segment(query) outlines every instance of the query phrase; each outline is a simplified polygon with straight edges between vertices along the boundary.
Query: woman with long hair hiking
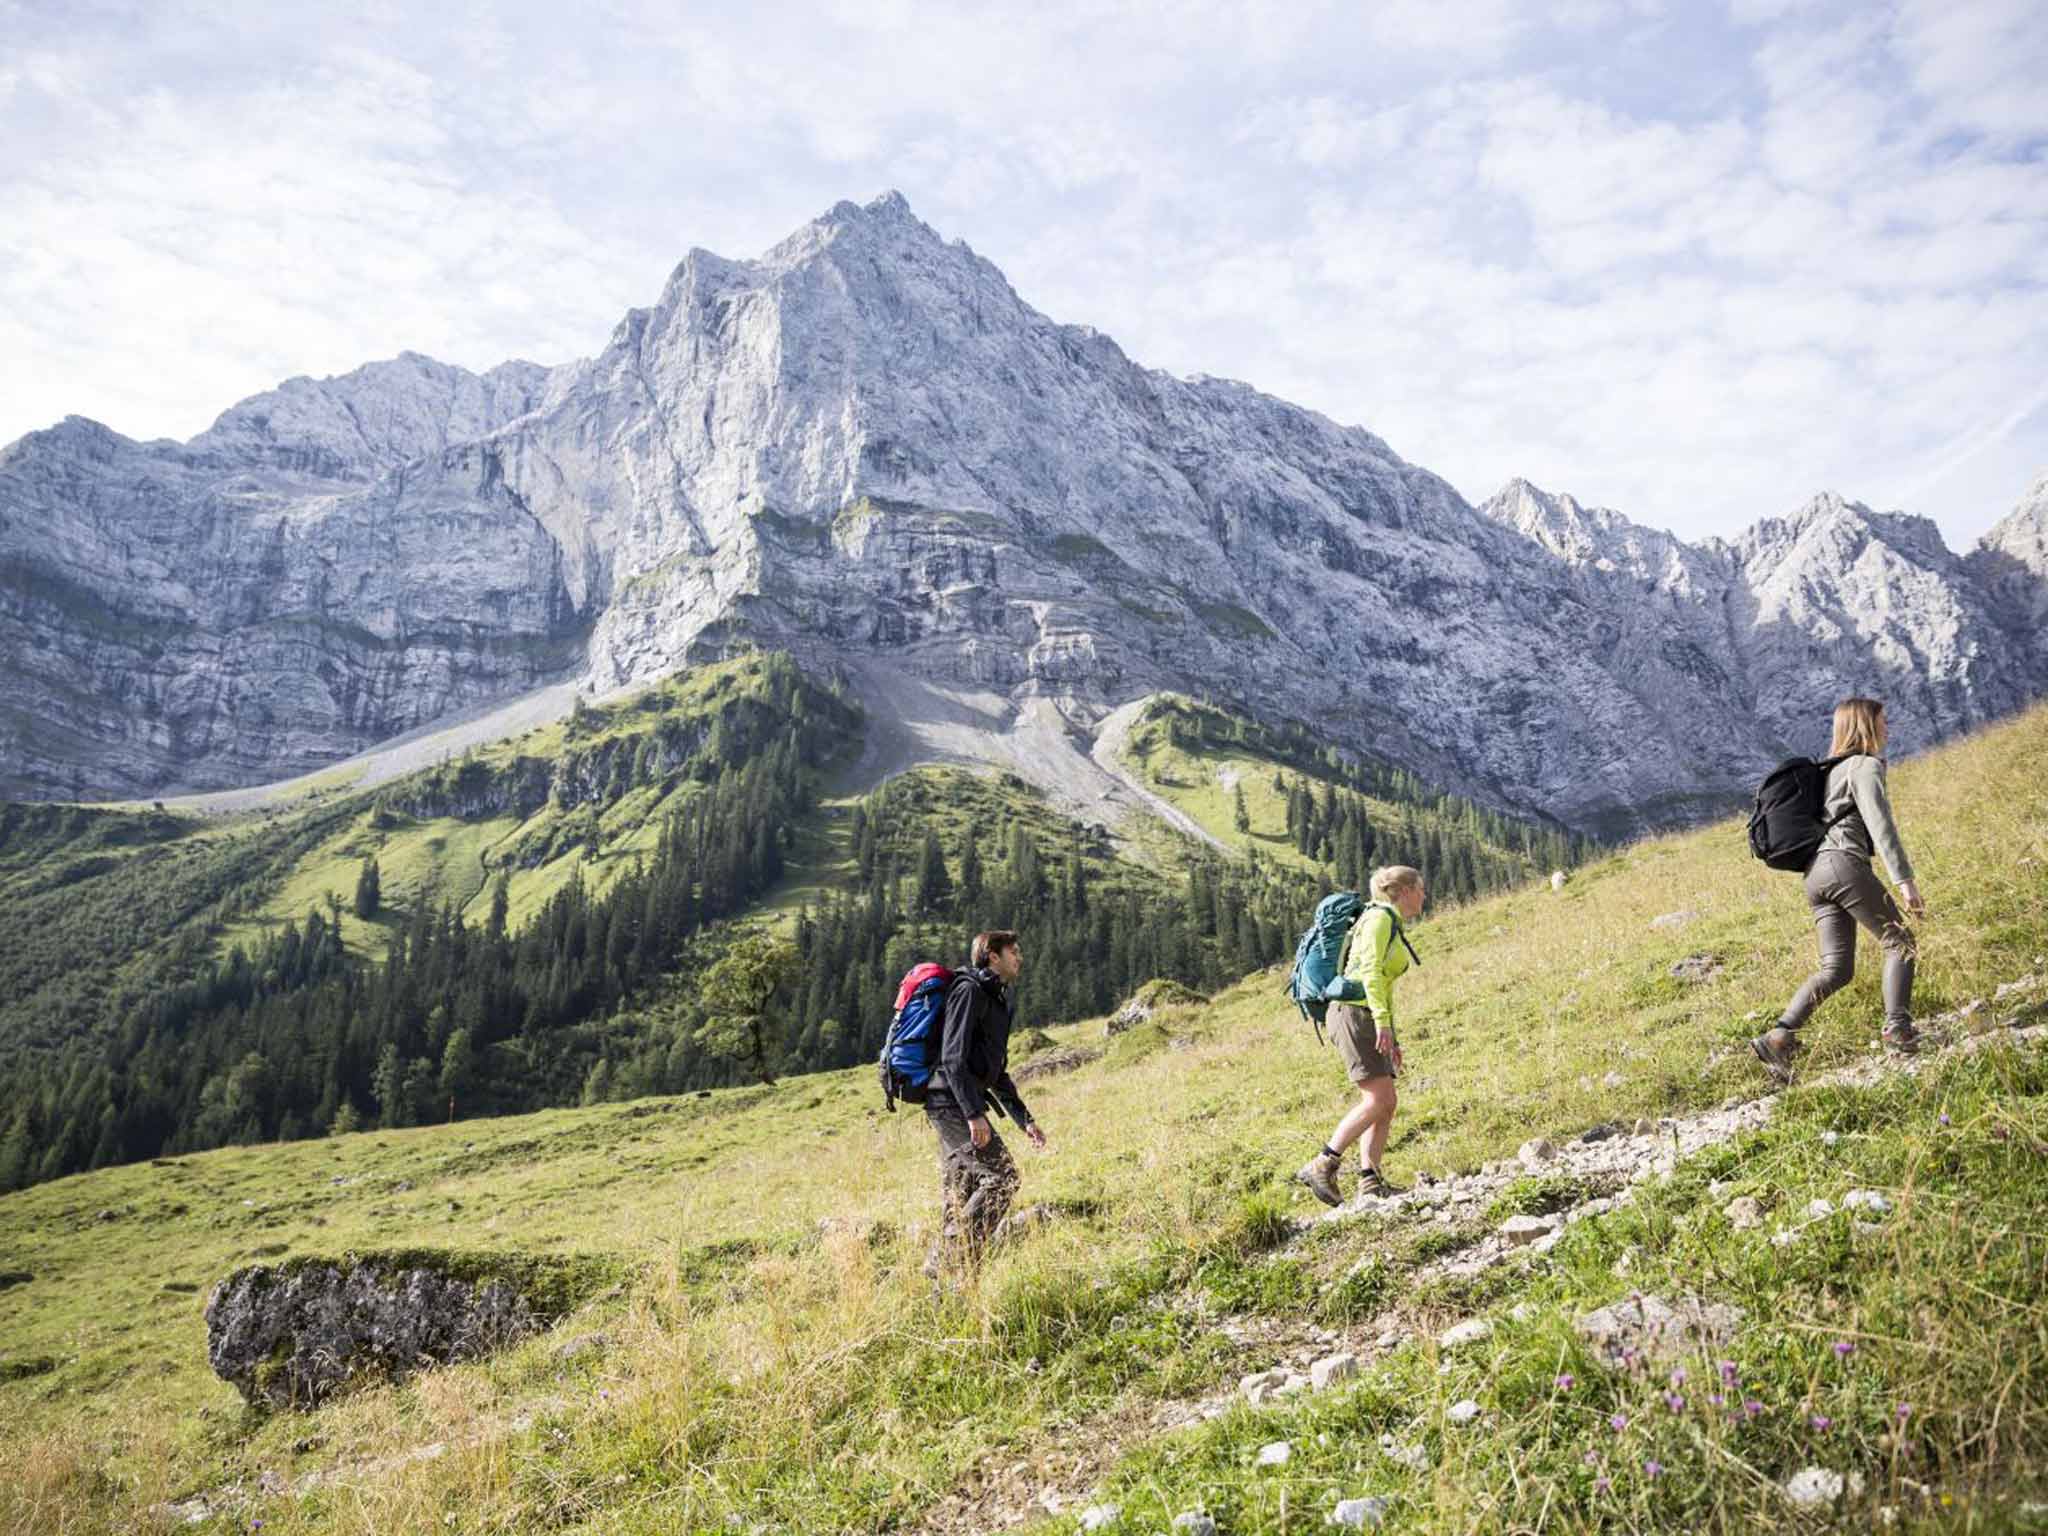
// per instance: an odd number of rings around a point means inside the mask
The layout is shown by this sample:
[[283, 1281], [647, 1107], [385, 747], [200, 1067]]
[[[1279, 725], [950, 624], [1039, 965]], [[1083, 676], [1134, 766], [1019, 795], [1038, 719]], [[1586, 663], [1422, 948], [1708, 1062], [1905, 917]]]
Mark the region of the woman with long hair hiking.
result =
[[[1857, 926], [1870, 930], [1883, 948], [1882, 992], [1885, 1021], [1880, 1038], [1893, 1051], [1912, 1053], [1918, 1041], [1910, 1006], [1917, 947], [1905, 915], [1924, 916], [1925, 908], [1889, 802], [1883, 753], [1888, 733], [1881, 701], [1850, 696], [1836, 706], [1822, 813], [1826, 832], [1805, 878], [1805, 891], [1818, 933], [1820, 965], [1787, 1005], [1777, 1025], [1752, 1041], [1753, 1050], [1771, 1075], [1784, 1081], [1801, 1046], [1798, 1032], [1823, 1000], [1853, 980]], [[1899, 894], [1896, 901], [1873, 870], [1873, 856], [1880, 856]]]
[[1345, 1149], [1355, 1142], [1361, 1143], [1360, 1194], [1385, 1195], [1397, 1192], [1381, 1172], [1380, 1163], [1398, 1101], [1395, 1079], [1402, 1065], [1402, 1052], [1394, 1031], [1393, 982], [1408, 970], [1412, 955], [1401, 924], [1418, 918], [1427, 895], [1420, 870], [1405, 865], [1379, 868], [1370, 879], [1371, 902], [1352, 928], [1342, 975], [1362, 984], [1366, 1007], [1333, 1001], [1326, 1016], [1329, 1035], [1361, 1097], [1336, 1127], [1326, 1145], [1296, 1176], [1320, 1201], [1333, 1206], [1342, 1203], [1337, 1178]]

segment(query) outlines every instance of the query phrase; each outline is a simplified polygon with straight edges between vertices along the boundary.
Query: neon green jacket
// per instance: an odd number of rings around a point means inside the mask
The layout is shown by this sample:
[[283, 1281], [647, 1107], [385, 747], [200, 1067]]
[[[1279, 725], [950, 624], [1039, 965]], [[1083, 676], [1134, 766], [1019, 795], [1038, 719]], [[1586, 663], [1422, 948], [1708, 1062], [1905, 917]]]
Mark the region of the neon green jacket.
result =
[[1351, 931], [1343, 974], [1364, 984], [1367, 1005], [1377, 1026], [1390, 1031], [1394, 1028], [1392, 989], [1394, 980], [1411, 968], [1408, 950], [1397, 938], [1397, 916], [1390, 907], [1376, 905], [1368, 907]]

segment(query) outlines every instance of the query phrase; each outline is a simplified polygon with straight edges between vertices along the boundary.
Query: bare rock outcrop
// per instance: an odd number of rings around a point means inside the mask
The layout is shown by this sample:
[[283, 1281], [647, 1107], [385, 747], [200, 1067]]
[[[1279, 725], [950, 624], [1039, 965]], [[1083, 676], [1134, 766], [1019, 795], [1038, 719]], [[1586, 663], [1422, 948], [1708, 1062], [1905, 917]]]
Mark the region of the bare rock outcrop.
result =
[[431, 1250], [397, 1250], [243, 1267], [220, 1282], [206, 1305], [209, 1363], [254, 1405], [270, 1409], [307, 1408], [366, 1380], [400, 1380], [420, 1369], [483, 1357], [543, 1329], [622, 1276], [618, 1262], [601, 1257], [561, 1258]]

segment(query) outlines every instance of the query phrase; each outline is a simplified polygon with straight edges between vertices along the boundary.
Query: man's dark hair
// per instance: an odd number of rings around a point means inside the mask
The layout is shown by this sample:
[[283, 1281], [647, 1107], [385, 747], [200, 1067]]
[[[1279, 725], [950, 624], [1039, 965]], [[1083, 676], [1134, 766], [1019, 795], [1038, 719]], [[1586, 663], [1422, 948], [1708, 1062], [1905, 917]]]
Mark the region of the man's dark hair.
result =
[[986, 968], [995, 954], [1015, 947], [1018, 941], [1018, 933], [1006, 930], [995, 930], [978, 933], [972, 942], [970, 953], [971, 965]]

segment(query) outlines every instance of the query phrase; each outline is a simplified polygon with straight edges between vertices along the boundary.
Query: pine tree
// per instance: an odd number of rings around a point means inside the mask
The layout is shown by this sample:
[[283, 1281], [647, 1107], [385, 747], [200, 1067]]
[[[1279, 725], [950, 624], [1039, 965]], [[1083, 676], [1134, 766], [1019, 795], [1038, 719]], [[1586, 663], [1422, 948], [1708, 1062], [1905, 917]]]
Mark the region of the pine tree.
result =
[[984, 875], [982, 863], [974, 828], [969, 826], [963, 840], [959, 886], [959, 904], [971, 921], [982, 900]]
[[1241, 780], [1233, 784], [1233, 814], [1235, 830], [1241, 834], [1250, 834], [1251, 824], [1248, 809]]
[[923, 841], [920, 857], [917, 904], [920, 911], [935, 913], [946, 909], [952, 897], [952, 884], [936, 833], [928, 829]]
[[376, 859], [372, 856], [364, 859], [354, 893], [353, 911], [359, 919], [367, 920], [375, 918], [381, 909], [381, 879]]

